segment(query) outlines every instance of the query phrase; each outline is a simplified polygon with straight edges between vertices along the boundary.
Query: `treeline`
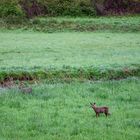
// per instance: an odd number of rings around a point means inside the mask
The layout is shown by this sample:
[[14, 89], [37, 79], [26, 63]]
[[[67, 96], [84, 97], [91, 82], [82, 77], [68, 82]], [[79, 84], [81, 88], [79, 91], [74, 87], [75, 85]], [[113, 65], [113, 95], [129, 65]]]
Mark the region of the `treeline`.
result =
[[42, 15], [51, 16], [85, 16], [102, 15], [115, 14], [134, 13], [140, 13], [140, 0], [0, 0], [0, 17], [17, 16], [22, 17], [26, 17], [30, 18], [36, 16]]
[[0, 17], [9, 16], [9, 15], [20, 16], [32, 17], [40, 15], [55, 16], [65, 16], [67, 15], [72, 16], [80, 16], [95, 15], [95, 13], [94, 9], [91, 5], [90, 0], [0, 0]]
[[97, 14], [104, 15], [120, 14], [127, 14], [132, 13], [130, 14], [140, 13], [140, 0], [91, 0], [92, 4], [92, 5], [95, 9], [97, 12]]

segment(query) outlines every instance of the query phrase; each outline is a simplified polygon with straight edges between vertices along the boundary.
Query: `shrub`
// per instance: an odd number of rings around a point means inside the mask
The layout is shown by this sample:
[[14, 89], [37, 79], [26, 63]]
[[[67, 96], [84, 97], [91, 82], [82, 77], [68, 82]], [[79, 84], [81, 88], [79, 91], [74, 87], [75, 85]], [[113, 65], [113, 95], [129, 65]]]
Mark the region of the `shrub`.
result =
[[19, 0], [0, 0], [0, 17], [14, 16], [18, 16], [23, 17], [24, 15], [24, 14], [19, 3]]
[[130, 13], [140, 13], [140, 0], [91, 0], [93, 7], [95, 7], [96, 10], [98, 14], [102, 15], [111, 14], [115, 14]]
[[90, 0], [52, 0], [54, 1], [50, 0], [45, 0], [48, 6], [48, 13], [52, 15], [67, 15], [74, 16], [89, 15], [94, 15], [95, 13], [92, 7], [91, 8]]
[[23, 17], [21, 19], [21, 16], [15, 16], [12, 15], [5, 17], [3, 20], [5, 23], [11, 25], [9, 24], [14, 25], [19, 25], [20, 23], [20, 25], [28, 22], [27, 18]]
[[96, 11], [99, 14], [103, 15], [108, 14], [113, 14], [132, 13], [140, 13], [140, 0], [0, 0], [0, 17], [15, 16], [23, 17], [24, 16], [31, 18], [32, 17], [41, 15], [56, 16], [91, 16], [96, 15]]
[[21, 16], [25, 15], [28, 17], [32, 17], [40, 15], [58, 16], [68, 16], [66, 15], [73, 16], [84, 16], [95, 15], [95, 12], [90, 3], [90, 0], [1, 0], [0, 3], [0, 17], [15, 16]]

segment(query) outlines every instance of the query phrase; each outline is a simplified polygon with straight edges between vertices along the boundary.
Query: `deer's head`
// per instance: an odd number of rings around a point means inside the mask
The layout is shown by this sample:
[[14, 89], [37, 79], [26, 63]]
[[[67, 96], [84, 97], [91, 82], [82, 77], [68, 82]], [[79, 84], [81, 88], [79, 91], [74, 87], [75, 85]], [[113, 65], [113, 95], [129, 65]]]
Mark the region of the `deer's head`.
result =
[[96, 107], [96, 103], [90, 103], [91, 107]]

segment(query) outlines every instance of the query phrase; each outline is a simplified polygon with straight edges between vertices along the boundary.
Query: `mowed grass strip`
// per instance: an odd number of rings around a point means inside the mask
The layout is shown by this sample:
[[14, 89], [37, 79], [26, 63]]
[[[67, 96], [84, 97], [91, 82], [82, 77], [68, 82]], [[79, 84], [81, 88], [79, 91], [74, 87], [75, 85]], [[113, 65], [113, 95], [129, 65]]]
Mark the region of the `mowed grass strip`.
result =
[[18, 67], [31, 68], [35, 67], [50, 68], [50, 67], [61, 68], [64, 66], [77, 67], [86, 67], [90, 66], [99, 67], [97, 66], [106, 67], [123, 66], [127, 65], [136, 64], [140, 64], [140, 54], [139, 56], [140, 48], [140, 33], [90, 33], [92, 32], [84, 33], [75, 33], [77, 32], [69, 33], [56, 33], [50, 34], [46, 33], [24, 32], [18, 32], [14, 31], [4, 32], [0, 31], [0, 68], [7, 68]]
[[[27, 139], [31, 140], [36, 139], [40, 140], [44, 139], [59, 140], [65, 139], [74, 140], [82, 139], [89, 140], [94, 140], [92, 139], [101, 140], [101, 139], [108, 140], [139, 140], [140, 136], [139, 132], [140, 126], [140, 122], [139, 118], [140, 114], [140, 93], [139, 95], [140, 87], [140, 80], [136, 78], [133, 78], [124, 80], [120, 81], [94, 82], [89, 81], [82, 83], [74, 82], [69, 84], [63, 83], [65, 84], [56, 83], [58, 84], [48, 84], [44, 82], [37, 85], [32, 85], [33, 91], [32, 95], [23, 95], [16, 87], [10, 90], [6, 89], [0, 89], [0, 139], [10, 139], [8, 140], [17, 139]], [[99, 106], [105, 105], [109, 107], [111, 115], [107, 119], [103, 114], [98, 118], [95, 117], [95, 113], [93, 111], [90, 107], [90, 102], [95, 102]]]

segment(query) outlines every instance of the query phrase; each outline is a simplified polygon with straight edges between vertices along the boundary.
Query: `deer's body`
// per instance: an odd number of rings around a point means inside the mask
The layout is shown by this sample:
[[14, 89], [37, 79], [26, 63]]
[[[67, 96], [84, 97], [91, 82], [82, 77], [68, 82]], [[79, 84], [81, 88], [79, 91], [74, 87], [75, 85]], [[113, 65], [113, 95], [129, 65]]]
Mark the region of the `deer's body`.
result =
[[108, 107], [96, 107], [96, 106], [95, 102], [93, 105], [91, 102], [91, 107], [92, 107], [96, 114], [96, 118], [97, 117], [101, 114], [99, 113], [104, 113], [106, 116], [106, 118], [109, 114], [110, 116], [109, 109]]
[[32, 88], [20, 88], [21, 92], [25, 94], [29, 94], [32, 93]]
[[31, 94], [32, 92], [32, 88], [30, 87], [24, 87], [26, 86], [22, 83], [21, 82], [19, 88], [22, 93], [27, 94]]

